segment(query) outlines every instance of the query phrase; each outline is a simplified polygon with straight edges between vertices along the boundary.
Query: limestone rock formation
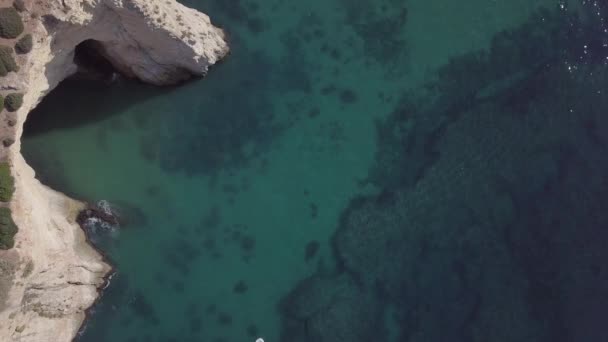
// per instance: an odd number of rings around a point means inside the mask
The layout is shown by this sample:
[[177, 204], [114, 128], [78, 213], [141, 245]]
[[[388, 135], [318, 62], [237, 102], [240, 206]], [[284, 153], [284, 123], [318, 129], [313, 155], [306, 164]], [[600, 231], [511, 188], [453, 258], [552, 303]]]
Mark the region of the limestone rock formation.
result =
[[[0, 159], [10, 163], [16, 190], [9, 204], [13, 218], [19, 229], [15, 239], [15, 247], [7, 251], [0, 251], [0, 341], [51, 341], [58, 342], [69, 341], [75, 336], [85, 317], [85, 311], [92, 305], [111, 268], [95, 250], [87, 244], [84, 233], [76, 223], [76, 216], [84, 205], [44, 186], [35, 177], [35, 172], [26, 163], [20, 153], [20, 139], [27, 114], [61, 81], [76, 72], [78, 68], [74, 61], [76, 47], [85, 41], [124, 75], [157, 85], [173, 84], [191, 77], [205, 75], [209, 68], [229, 52], [222, 30], [213, 26], [208, 16], [183, 6], [172, 0], [17, 0], [15, 4], [7, 0], [0, 0], [0, 9], [15, 6], [24, 21], [24, 35], [32, 34], [33, 49], [28, 53], [13, 55], [20, 69], [0, 79], [0, 94], [23, 93], [23, 100], [20, 108], [14, 112], [2, 111], [0, 115], [0, 140], [13, 139], [16, 143], [0, 148]], [[14, 46], [19, 39], [0, 38], [0, 45]]]

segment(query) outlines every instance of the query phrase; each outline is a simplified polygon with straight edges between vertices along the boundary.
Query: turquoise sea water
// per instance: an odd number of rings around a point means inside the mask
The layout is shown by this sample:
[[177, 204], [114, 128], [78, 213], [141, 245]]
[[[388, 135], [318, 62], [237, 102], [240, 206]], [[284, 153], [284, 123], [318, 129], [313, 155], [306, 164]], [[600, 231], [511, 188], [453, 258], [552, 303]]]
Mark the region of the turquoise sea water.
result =
[[90, 236], [115, 264], [117, 272], [77, 340], [81, 342], [190, 341], [228, 342], [264, 340], [289, 342], [426, 341], [602, 341], [608, 339], [602, 320], [608, 303], [608, 270], [605, 265], [608, 219], [607, 112], [608, 10], [602, 2], [539, 0], [481, 1], [413, 0], [237, 1], [191, 0], [183, 2], [206, 13], [229, 33], [233, 53], [204, 78], [176, 88], [153, 88], [123, 79], [110, 85], [85, 81], [67, 81], [45, 99], [27, 122], [22, 152], [44, 183], [90, 203], [105, 199], [122, 214], [121, 227], [109, 231], [97, 226]]

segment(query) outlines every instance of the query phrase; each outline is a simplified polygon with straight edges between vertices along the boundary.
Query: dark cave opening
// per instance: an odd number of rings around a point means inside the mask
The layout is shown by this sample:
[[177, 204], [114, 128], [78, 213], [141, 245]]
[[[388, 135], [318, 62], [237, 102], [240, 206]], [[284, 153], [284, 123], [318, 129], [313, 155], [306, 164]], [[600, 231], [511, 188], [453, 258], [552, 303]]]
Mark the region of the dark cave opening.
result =
[[85, 40], [76, 46], [74, 54], [74, 61], [78, 68], [77, 72], [64, 80], [44, 98], [36, 108], [30, 112], [24, 126], [24, 138], [41, 134], [56, 130], [72, 128], [106, 119], [120, 113], [126, 108], [150, 98], [170, 92], [174, 88], [168, 87], [161, 88], [145, 84], [138, 80], [123, 76], [106, 56], [102, 43], [95, 40]]
[[76, 46], [74, 56], [74, 61], [78, 68], [78, 72], [70, 78], [74, 79], [80, 79], [97, 80], [105, 82], [111, 82], [116, 79], [118, 73], [116, 69], [106, 56], [103, 45], [100, 41], [90, 39], [82, 42]]
[[77, 46], [74, 55], [74, 61], [78, 67], [78, 71], [61, 82], [49, 93], [42, 100], [29, 114], [23, 128], [22, 145], [22, 153], [28, 164], [37, 170], [37, 178], [42, 182], [69, 195], [79, 197], [62, 177], [63, 172], [57, 168], [61, 165], [54, 159], [52, 151], [46, 151], [28, 148], [27, 140], [52, 132], [69, 130], [109, 119], [122, 113], [128, 108], [138, 103], [163, 94], [170, 92], [172, 88], [160, 88], [145, 84], [137, 80], [121, 76], [105, 56], [100, 42], [88, 39]]

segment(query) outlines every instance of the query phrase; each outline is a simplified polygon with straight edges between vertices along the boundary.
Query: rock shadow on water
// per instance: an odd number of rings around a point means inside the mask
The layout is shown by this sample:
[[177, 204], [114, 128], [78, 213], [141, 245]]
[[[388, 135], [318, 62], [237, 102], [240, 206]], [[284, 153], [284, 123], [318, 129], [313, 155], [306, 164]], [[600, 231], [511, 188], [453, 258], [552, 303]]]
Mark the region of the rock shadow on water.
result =
[[[109, 118], [122, 112], [126, 109], [138, 103], [157, 96], [166, 95], [173, 91], [178, 87], [155, 87], [115, 75], [112, 82], [108, 82], [98, 77], [89, 77], [92, 73], [89, 68], [84, 73], [80, 67], [81, 72], [63, 81], [49, 94], [43, 100], [29, 115], [24, 127], [24, 137], [37, 135], [56, 130], [67, 129], [82, 126]], [[108, 73], [115, 74], [115, 70], [105, 62], [104, 58], [86, 48], [77, 47], [75, 58], [89, 60], [96, 57], [93, 68], [95, 72], [103, 75]], [[100, 71], [96, 69], [105, 69]]]
[[[42, 151], [28, 148], [27, 139], [33, 137], [50, 132], [80, 127], [104, 120], [121, 113], [126, 109], [141, 102], [157, 96], [171, 93], [176, 87], [166, 87], [162, 88], [154, 87], [132, 80], [119, 77], [113, 83], [105, 83], [99, 80], [75, 78], [64, 79], [51, 93], [50, 92], [32, 112], [28, 114], [28, 118], [24, 125], [24, 135], [23, 154], [29, 165], [33, 166], [37, 171], [36, 175], [43, 183], [72, 196], [78, 195], [69, 182], [63, 179], [65, 173], [61, 171], [59, 162], [52, 159], [52, 152], [46, 149]], [[111, 137], [109, 130], [118, 128], [114, 125], [110, 125], [115, 128], [102, 128], [97, 131], [99, 146], [104, 147]]]
[[22, 152], [24, 157], [29, 165], [36, 170], [36, 178], [46, 185], [54, 189], [59, 189], [67, 195], [74, 197], [78, 194], [72, 182], [68, 179], [65, 165], [59, 157], [58, 153], [52, 150], [32, 149], [28, 148], [27, 141], [24, 141]]

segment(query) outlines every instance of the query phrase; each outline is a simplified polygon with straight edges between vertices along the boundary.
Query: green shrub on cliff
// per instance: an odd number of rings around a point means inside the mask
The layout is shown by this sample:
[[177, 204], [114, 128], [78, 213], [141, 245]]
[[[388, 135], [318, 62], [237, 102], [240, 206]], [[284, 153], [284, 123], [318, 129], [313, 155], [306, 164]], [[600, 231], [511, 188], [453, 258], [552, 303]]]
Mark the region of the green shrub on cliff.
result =
[[24, 27], [22, 19], [20, 15], [17, 10], [13, 7], [9, 7], [5, 8], [0, 8], [0, 37], [8, 39], [12, 39], [16, 38], [23, 33]]
[[0, 76], [6, 76], [10, 72], [15, 72], [19, 70], [19, 68], [14, 59], [13, 54], [13, 49], [7, 46], [0, 45]]
[[4, 98], [1, 94], [0, 97], [0, 113], [4, 108]]
[[23, 102], [23, 94], [21, 93], [11, 93], [6, 96], [4, 103], [7, 110], [7, 111], [11, 112], [15, 112], [16, 111], [22, 106]]
[[14, 183], [14, 179], [12, 175], [11, 176], [10, 165], [6, 162], [0, 162], [0, 201], [5, 202], [10, 201], [15, 190]]
[[15, 46], [15, 50], [17, 54], [25, 54], [30, 53], [33, 47], [33, 38], [31, 34], [26, 34], [17, 42]]
[[14, 245], [14, 237], [18, 230], [18, 229], [12, 218], [10, 209], [5, 207], [0, 207], [0, 249], [6, 250], [11, 249]]

